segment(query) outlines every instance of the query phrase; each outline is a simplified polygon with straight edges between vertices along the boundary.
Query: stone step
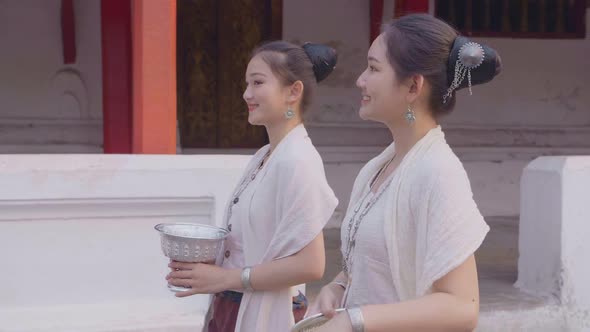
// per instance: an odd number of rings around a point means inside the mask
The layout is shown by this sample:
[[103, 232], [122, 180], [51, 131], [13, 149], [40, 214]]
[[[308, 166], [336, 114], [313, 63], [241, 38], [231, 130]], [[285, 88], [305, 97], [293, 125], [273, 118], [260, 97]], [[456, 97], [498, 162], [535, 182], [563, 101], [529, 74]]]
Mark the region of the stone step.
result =
[[478, 267], [479, 273], [483, 275], [512, 275], [514, 279], [513, 282], [516, 281], [517, 268], [518, 264], [518, 217], [487, 217], [486, 221], [490, 227], [490, 230], [481, 246], [475, 253]]

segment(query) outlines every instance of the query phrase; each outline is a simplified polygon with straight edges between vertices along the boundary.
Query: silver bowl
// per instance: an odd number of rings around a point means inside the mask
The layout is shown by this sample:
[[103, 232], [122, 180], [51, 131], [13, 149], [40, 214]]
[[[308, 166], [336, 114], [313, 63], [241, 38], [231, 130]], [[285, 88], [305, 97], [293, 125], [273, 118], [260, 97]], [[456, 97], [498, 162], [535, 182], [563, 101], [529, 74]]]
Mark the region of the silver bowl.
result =
[[222, 228], [199, 224], [180, 223], [156, 224], [155, 229], [160, 232], [161, 242], [161, 247], [164, 255], [175, 261], [185, 262], [214, 264], [222, 251], [225, 238], [229, 235], [229, 231]]
[[[330, 320], [321, 313], [319, 314], [313, 315], [302, 320], [293, 326], [291, 332], [311, 332], [324, 324]], [[336, 314], [339, 314], [347, 309], [340, 308], [335, 310]]]

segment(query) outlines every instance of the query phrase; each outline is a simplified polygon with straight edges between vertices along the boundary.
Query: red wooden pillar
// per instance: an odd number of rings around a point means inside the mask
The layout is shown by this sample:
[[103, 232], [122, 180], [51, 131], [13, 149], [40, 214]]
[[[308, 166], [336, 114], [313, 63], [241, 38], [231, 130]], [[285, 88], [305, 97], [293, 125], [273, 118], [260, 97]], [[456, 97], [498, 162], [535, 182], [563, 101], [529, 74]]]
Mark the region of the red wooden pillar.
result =
[[71, 64], [75, 63], [76, 59], [76, 49], [75, 26], [75, 18], [74, 13], [73, 0], [62, 0], [61, 5], [61, 16], [62, 38], [64, 64]]
[[176, 0], [132, 0], [133, 70], [133, 153], [168, 154], [176, 154], [176, 112], [177, 108], [176, 89]]
[[429, 0], [395, 0], [395, 8], [394, 17], [400, 17], [408, 14], [417, 13], [429, 13]]
[[[394, 5], [394, 11], [389, 18], [395, 18], [413, 13], [429, 13], [429, 0], [395, 0]], [[381, 26], [384, 22], [384, 0], [370, 0], [370, 42], [372, 43], [375, 38], [381, 33]]]
[[384, 0], [370, 0], [370, 43], [372, 43], [376, 37], [380, 34], [383, 21]]
[[176, 0], [133, 0], [132, 15], [133, 56], [133, 153], [170, 154], [176, 154]]
[[131, 0], [101, 0], [101, 17], [103, 102], [103, 137], [105, 153], [132, 153], [132, 51], [131, 28]]

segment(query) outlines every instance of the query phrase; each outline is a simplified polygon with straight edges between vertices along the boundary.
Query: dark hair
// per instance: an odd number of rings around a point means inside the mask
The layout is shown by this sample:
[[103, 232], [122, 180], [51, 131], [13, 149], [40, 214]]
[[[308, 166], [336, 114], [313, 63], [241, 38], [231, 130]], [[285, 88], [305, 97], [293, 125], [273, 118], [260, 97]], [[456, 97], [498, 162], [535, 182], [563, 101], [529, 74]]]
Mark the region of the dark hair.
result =
[[[415, 74], [422, 74], [431, 87], [431, 93], [429, 97], [429, 105], [435, 117], [450, 113], [454, 107], [456, 101], [455, 92], [452, 93], [451, 98], [444, 103], [443, 98], [452, 82], [454, 74], [454, 63], [449, 64], [449, 58], [458, 34], [456, 30], [441, 20], [427, 14], [411, 14], [394, 20], [382, 28], [387, 49], [387, 57], [399, 80], [403, 80]], [[472, 83], [477, 84], [489, 81], [499, 73], [501, 65], [499, 56], [493, 51], [492, 66], [496, 69], [479, 75], [486, 75], [485, 79]]]
[[315, 94], [317, 83], [326, 78], [333, 70], [337, 61], [337, 52], [332, 48], [327, 45], [306, 43], [301, 47], [285, 41], [274, 41], [262, 45], [253, 51], [252, 56], [260, 55], [263, 61], [269, 65], [274, 75], [278, 77], [284, 85], [290, 85], [298, 81], [302, 81], [304, 88], [301, 103], [301, 107], [302, 111], [306, 111], [311, 103]]

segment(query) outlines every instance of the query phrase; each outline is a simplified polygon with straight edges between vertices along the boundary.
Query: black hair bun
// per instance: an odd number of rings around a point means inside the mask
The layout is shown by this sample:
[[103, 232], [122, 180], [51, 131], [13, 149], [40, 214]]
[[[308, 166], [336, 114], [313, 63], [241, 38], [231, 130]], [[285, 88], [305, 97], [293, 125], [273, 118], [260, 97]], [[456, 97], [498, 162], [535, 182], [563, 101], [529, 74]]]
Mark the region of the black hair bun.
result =
[[323, 44], [305, 43], [302, 47], [308, 56], [311, 61], [313, 68], [314, 73], [317, 82], [324, 80], [334, 69], [336, 65], [338, 56], [337, 57], [337, 52], [333, 48]]
[[[501, 59], [497, 52], [492, 48], [484, 44], [477, 43], [483, 51], [483, 59], [477, 67], [471, 69], [471, 84], [476, 85], [486, 83], [490, 81], [501, 72], [502, 66]], [[449, 87], [451, 85], [454, 79], [457, 62], [461, 53], [462, 47], [469, 43], [473, 43], [467, 37], [459, 36], [455, 39], [449, 58], [447, 75]], [[467, 78], [465, 78], [456, 90], [468, 87], [469, 82]]]

